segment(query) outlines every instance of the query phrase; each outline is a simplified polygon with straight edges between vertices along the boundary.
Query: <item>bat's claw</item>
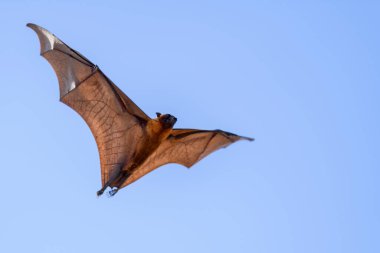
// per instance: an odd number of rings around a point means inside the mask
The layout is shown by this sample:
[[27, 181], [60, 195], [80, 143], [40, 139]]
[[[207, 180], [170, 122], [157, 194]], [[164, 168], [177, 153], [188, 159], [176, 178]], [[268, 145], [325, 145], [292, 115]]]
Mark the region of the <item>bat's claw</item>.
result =
[[112, 190], [108, 192], [108, 197], [112, 197], [118, 192], [118, 188], [114, 188], [116, 189], [112, 189]]

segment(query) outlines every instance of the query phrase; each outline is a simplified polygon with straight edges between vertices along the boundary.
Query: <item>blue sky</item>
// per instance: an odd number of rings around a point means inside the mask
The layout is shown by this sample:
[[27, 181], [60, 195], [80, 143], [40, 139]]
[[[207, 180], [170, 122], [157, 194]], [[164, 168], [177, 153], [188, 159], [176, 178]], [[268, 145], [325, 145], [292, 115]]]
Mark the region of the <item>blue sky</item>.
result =
[[[380, 217], [379, 192], [380, 66], [379, 3], [375, 1], [234, 1], [102, 1], [5, 1], [0, 2], [2, 36], [0, 54], [1, 165], [0, 252], [9, 252], [249, 252], [272, 253], [277, 252], [379, 252]], [[100, 189], [100, 173], [97, 149], [89, 129], [79, 115], [58, 101], [58, 84], [52, 68], [39, 54], [39, 44], [35, 33], [24, 25], [29, 21], [45, 27], [99, 66], [112, 80], [151, 117], [156, 112], [171, 113], [178, 118], [177, 127], [212, 129], [217, 128], [257, 138], [254, 143], [240, 142], [211, 155], [188, 170], [179, 165], [170, 165], [160, 168], [119, 192], [114, 198], [96, 198], [96, 191]]]

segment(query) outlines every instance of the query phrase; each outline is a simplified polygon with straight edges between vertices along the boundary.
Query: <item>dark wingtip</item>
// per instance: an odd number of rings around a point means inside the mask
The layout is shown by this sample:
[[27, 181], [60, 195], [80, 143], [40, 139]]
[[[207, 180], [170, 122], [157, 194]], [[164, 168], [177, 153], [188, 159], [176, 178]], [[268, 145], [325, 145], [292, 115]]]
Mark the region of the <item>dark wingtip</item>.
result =
[[229, 132], [223, 131], [219, 129], [215, 129], [217, 130], [213, 130], [220, 133], [228, 134], [226, 135], [234, 136], [236, 138], [237, 136], [238, 140], [243, 140], [252, 141], [256, 140], [253, 138], [242, 136]]
[[42, 54], [48, 51], [53, 49], [58, 42], [60, 42], [60, 40], [53, 34], [49, 32], [49, 31], [42, 27], [32, 23], [28, 23], [26, 26], [30, 28], [36, 32], [40, 42], [40, 54]]
[[242, 139], [249, 141], [253, 141], [256, 139], [253, 138], [241, 136]]
[[37, 34], [44, 33], [44, 32], [48, 34], [51, 34], [52, 35], [49, 31], [42, 27], [32, 23], [27, 23], [26, 26], [30, 28], [36, 32]]
[[31, 23], [27, 23], [26, 26], [34, 30], [37, 30], [41, 28], [41, 27], [35, 24]]

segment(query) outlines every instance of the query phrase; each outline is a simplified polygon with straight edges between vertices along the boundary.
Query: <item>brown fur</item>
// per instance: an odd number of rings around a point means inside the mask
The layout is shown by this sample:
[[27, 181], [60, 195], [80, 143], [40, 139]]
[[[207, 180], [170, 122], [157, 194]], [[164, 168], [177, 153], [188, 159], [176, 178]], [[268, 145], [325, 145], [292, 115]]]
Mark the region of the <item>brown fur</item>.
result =
[[[135, 162], [127, 167], [123, 167], [118, 177], [111, 184], [112, 187], [120, 188], [124, 182], [132, 173], [138, 169], [141, 164], [143, 164], [146, 159], [158, 148], [162, 141], [166, 139], [171, 133], [172, 127], [168, 127], [159, 120], [164, 115], [160, 115], [158, 118], [149, 120], [145, 128], [145, 134], [142, 138], [144, 139], [140, 141], [133, 159]], [[128, 164], [127, 162], [124, 164]]]

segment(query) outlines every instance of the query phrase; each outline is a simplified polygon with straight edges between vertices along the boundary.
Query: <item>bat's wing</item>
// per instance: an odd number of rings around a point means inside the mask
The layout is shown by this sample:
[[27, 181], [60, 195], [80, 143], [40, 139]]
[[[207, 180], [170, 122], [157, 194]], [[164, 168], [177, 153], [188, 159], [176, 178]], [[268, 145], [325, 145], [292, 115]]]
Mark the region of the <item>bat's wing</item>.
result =
[[99, 68], [79, 53], [68, 46], [47, 30], [34, 24], [28, 24], [27, 26], [33, 29], [37, 34], [39, 38], [41, 46], [41, 54], [52, 66], [58, 78], [60, 90], [60, 100], [80, 114], [90, 128], [96, 140], [100, 156], [102, 175], [102, 185], [106, 184], [111, 177], [130, 161], [139, 140], [143, 135], [143, 127], [150, 118], [137, 106], [106, 76], [101, 72]]
[[196, 163], [211, 153], [221, 148], [224, 148], [233, 143], [240, 140], [246, 140], [253, 141], [254, 139], [219, 130], [208, 130], [186, 129], [173, 129], [171, 134], [148, 159], [144, 163], [144, 164], [127, 179], [123, 186], [124, 187], [140, 178], [148, 173], [161, 166], [170, 163], [176, 163], [181, 164], [189, 168]]

